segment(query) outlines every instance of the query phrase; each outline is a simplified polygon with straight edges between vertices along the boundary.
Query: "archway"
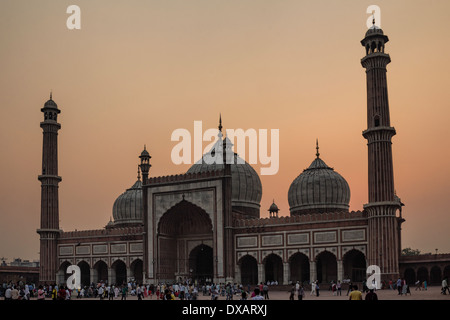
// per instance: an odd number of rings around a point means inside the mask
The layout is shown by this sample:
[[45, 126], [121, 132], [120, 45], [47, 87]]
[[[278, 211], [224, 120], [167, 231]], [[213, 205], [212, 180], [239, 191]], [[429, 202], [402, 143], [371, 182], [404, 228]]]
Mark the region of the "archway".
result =
[[193, 249], [190, 253], [189, 258], [189, 263], [190, 275], [193, 281], [195, 281], [200, 284], [213, 281], [214, 272], [213, 261], [213, 249], [207, 245], [201, 244]]
[[112, 264], [112, 268], [114, 271], [115, 275], [115, 279], [112, 279], [112, 282], [118, 285], [126, 284], [127, 282], [127, 271], [126, 264], [121, 260], [117, 260]]
[[81, 285], [82, 287], [91, 285], [90, 284], [90, 268], [89, 264], [85, 261], [82, 261], [78, 263], [78, 267], [80, 268], [81, 274], [80, 281], [81, 279]]
[[141, 259], [137, 259], [133, 261], [130, 267], [132, 274], [132, 275], [134, 279], [137, 283], [142, 284], [143, 278], [143, 262]]
[[[158, 222], [157, 237], [158, 244], [157, 277], [162, 281], [170, 282], [176, 279], [183, 278], [191, 278], [192, 274], [191, 269], [195, 271], [199, 279], [207, 276], [212, 279], [214, 278], [213, 257], [214, 255], [212, 247], [205, 245], [197, 250], [194, 249], [189, 252], [187, 243], [197, 242], [202, 244], [206, 242], [213, 243], [213, 231], [212, 222], [208, 214], [203, 209], [188, 201], [183, 199], [164, 214]], [[195, 265], [192, 259], [205, 261], [206, 266]], [[191, 266], [192, 261], [195, 266]], [[204, 252], [200, 250], [203, 248]]]
[[241, 282], [244, 286], [248, 284], [253, 285], [257, 284], [258, 280], [258, 271], [257, 260], [253, 257], [249, 255], [246, 255], [240, 259], [239, 262], [241, 274]]
[[294, 282], [300, 281], [298, 282], [303, 283], [310, 280], [310, 266], [308, 257], [305, 254], [298, 252], [296, 253], [290, 257], [289, 261], [290, 265], [290, 280]]
[[281, 257], [277, 255], [272, 253], [265, 258], [265, 281], [276, 281], [280, 284], [283, 283], [283, 265]]
[[438, 266], [433, 266], [430, 271], [430, 285], [436, 285], [441, 284], [442, 278], [441, 268]]
[[71, 275], [66, 272], [68, 267], [72, 264], [71, 263], [67, 261], [64, 261], [60, 266], [60, 267], [57, 273], [57, 284], [65, 286], [68, 278]]
[[316, 259], [317, 261], [317, 280], [321, 283], [329, 283], [332, 281], [336, 282], [337, 278], [337, 261], [335, 255], [328, 251], [324, 251], [318, 255]]
[[446, 278], [450, 280], [449, 277], [450, 279], [450, 265], [449, 265], [445, 267], [443, 273], [443, 277]]
[[417, 272], [417, 280], [420, 280], [421, 282], [425, 281], [429, 282], [428, 276], [428, 272], [427, 268], [423, 267], [420, 267]]
[[108, 269], [107, 265], [104, 261], [100, 260], [96, 262], [93, 269], [94, 273], [93, 281], [98, 283], [102, 281], [105, 282], [108, 280]]
[[406, 268], [404, 272], [404, 277], [407, 284], [411, 286], [415, 284], [416, 280], [416, 278], [414, 270], [411, 268]]
[[352, 249], [345, 254], [343, 259], [344, 273], [344, 279], [350, 279], [354, 282], [363, 282], [366, 277], [366, 271], [367, 269], [366, 264], [366, 260], [364, 255], [360, 250]]

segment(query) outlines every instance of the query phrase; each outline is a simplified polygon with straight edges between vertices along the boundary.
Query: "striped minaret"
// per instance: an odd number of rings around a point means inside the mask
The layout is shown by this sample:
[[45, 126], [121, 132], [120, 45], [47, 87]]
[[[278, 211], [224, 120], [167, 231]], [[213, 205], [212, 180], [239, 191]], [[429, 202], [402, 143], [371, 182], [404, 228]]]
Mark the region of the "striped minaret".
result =
[[56, 103], [52, 100], [52, 96], [50, 93], [50, 99], [46, 102], [41, 110], [44, 116], [44, 121], [39, 124], [43, 131], [42, 173], [38, 176], [38, 180], [41, 181], [41, 220], [40, 227], [37, 231], [40, 236], [40, 265], [39, 282], [44, 283], [51, 284], [56, 282], [56, 273], [58, 269], [57, 254], [57, 240], [60, 232], [59, 227], [59, 214], [58, 185], [62, 178], [58, 174], [58, 159], [57, 142], [58, 130], [62, 127], [57, 121], [57, 117], [60, 112]]
[[396, 134], [395, 128], [391, 128], [386, 74], [387, 72], [386, 66], [391, 62], [390, 56], [385, 53], [385, 45], [389, 40], [380, 27], [376, 26], [374, 21], [373, 26], [369, 28], [361, 44], [366, 48], [366, 55], [361, 61], [362, 65], [366, 70], [367, 92], [367, 129], [363, 133], [364, 138], [368, 140], [368, 179], [369, 203], [363, 207], [368, 214], [368, 251], [366, 259], [369, 265], [376, 265], [380, 267], [382, 279], [386, 280], [391, 279], [396, 280], [399, 274], [399, 257], [400, 247], [399, 234], [401, 219], [396, 216], [397, 211], [401, 208], [401, 204], [395, 194], [391, 138]]

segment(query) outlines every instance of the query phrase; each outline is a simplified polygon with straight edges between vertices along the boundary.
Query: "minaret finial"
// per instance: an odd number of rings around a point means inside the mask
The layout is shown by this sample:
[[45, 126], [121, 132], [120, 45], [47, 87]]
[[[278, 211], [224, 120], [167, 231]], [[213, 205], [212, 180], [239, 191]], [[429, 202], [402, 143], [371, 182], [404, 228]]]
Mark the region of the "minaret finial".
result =
[[320, 155], [319, 150], [318, 140], [316, 137], [316, 155], [318, 159]]
[[219, 126], [218, 127], [219, 131], [222, 131], [222, 123], [221, 114], [220, 112], [219, 121]]
[[52, 89], [50, 92], [50, 100], [52, 100]]
[[146, 144], [144, 144], [144, 150], [146, 150]]
[[373, 19], [372, 22], [374, 26], [375, 24], [375, 13], [374, 15], [375, 11], [373, 11]]

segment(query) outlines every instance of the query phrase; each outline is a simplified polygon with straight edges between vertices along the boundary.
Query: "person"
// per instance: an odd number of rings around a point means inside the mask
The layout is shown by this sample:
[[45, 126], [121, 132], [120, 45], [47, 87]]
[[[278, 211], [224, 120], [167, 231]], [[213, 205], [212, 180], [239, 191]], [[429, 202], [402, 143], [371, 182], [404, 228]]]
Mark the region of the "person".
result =
[[320, 288], [318, 280], [316, 280], [316, 285], [315, 283], [316, 289], [316, 296], [319, 297], [320, 293], [319, 295]]
[[22, 297], [26, 300], [30, 300], [30, 296], [31, 296], [29, 288], [30, 287], [26, 284], [24, 287], [24, 297]]
[[335, 283], [334, 282], [331, 284], [331, 288], [332, 294], [333, 296], [337, 295], [337, 288]]
[[11, 286], [8, 286], [5, 292], [5, 300], [12, 300], [12, 291]]
[[252, 300], [264, 300], [264, 297], [260, 295], [260, 290], [258, 287], [254, 289], [254, 297], [253, 295]]
[[98, 295], [100, 298], [100, 300], [103, 300], [104, 296], [104, 290], [102, 286], [101, 285], [98, 289]]
[[17, 286], [14, 286], [11, 291], [11, 299], [14, 300], [18, 300], [19, 296], [19, 292], [17, 288], [15, 287]]
[[297, 292], [298, 298], [298, 300], [304, 300], [302, 299], [306, 296], [305, 295], [304, 289], [302, 285], [301, 284]]
[[70, 300], [71, 296], [71, 292], [70, 289], [68, 289], [67, 285], [65, 288], [66, 293], [65, 298], [65, 300]]
[[362, 295], [361, 291], [358, 290], [358, 286], [356, 285], [354, 285], [352, 290], [349, 295], [349, 300], [362, 300]]
[[310, 295], [312, 295], [316, 294], [316, 284], [314, 280], [311, 284], [311, 290]]
[[347, 295], [348, 297], [349, 293], [353, 290], [353, 284], [354, 283], [350, 282], [348, 288]]
[[415, 284], [416, 286], [415, 291], [419, 290], [420, 292], [422, 288], [421, 289], [422, 286], [420, 280], [417, 280]]
[[64, 287], [60, 286], [62, 287], [58, 290], [58, 300], [65, 300], [66, 296], [66, 293]]
[[424, 290], [427, 291], [427, 280], [424, 280], [423, 285]]
[[297, 286], [293, 285], [290, 292], [289, 300], [293, 301], [296, 293], [297, 292], [296, 287]]
[[122, 288], [122, 295], [121, 300], [126, 300], [128, 289], [128, 288], [125, 284]]
[[138, 283], [136, 290], [136, 292], [138, 300], [142, 300], [142, 289], [140, 285]]
[[38, 291], [37, 300], [45, 300], [45, 290], [44, 292], [43, 287], [41, 284], [38, 288]]
[[405, 296], [407, 295], [408, 291], [408, 286], [405, 281], [404, 283], [403, 281], [402, 286], [402, 290], [401, 295], [405, 294]]
[[389, 289], [392, 290], [393, 290], [393, 282], [391, 278], [389, 281]]
[[165, 289], [164, 296], [164, 300], [175, 300], [175, 296], [174, 295], [169, 289]]
[[448, 290], [450, 295], [450, 290], [448, 286], [448, 283], [447, 278], [444, 278], [442, 281], [442, 290], [441, 294], [446, 295], [446, 293]]
[[266, 283], [263, 287], [263, 293], [264, 299], [269, 299], [269, 297], [268, 293], [269, 289], [267, 284]]
[[399, 277], [396, 284], [397, 284], [398, 295], [401, 295], [402, 293], [402, 279], [400, 278]]
[[241, 293], [241, 300], [247, 300], [247, 292], [244, 290], [242, 290]]
[[342, 290], [341, 290], [342, 288], [341, 287], [342, 285], [340, 280], [339, 279], [336, 285], [337, 289], [337, 295], [340, 296], [342, 295]]
[[365, 300], [368, 301], [377, 301], [378, 299], [378, 298], [377, 294], [376, 294], [374, 289], [372, 288], [373, 289], [369, 289], [369, 291], [366, 295]]
[[57, 289], [56, 285], [54, 286], [53, 287], [51, 291], [51, 296], [52, 300], [57, 300]]

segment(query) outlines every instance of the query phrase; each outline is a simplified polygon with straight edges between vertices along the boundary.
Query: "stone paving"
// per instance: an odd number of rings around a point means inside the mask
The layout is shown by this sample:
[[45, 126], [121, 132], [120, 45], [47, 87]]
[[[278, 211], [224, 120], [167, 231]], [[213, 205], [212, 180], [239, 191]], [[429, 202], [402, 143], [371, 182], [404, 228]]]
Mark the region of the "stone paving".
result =
[[[450, 301], [450, 295], [441, 295], [441, 287], [435, 286], [429, 288], [425, 291], [414, 290], [416, 289], [412, 287], [411, 294], [406, 295], [398, 295], [397, 290], [377, 290], [376, 292], [379, 300], [446, 300]], [[349, 298], [346, 294], [348, 290], [342, 290], [342, 296], [334, 296], [331, 291], [321, 289], [319, 298], [307, 291], [304, 300], [308, 301], [321, 300], [348, 300]], [[289, 300], [290, 293], [286, 291], [279, 291], [273, 290], [268, 292], [270, 300]], [[204, 296], [200, 292], [199, 300], [210, 300], [211, 296]], [[152, 298], [148, 297], [142, 300], [145, 301], [158, 301], [154, 295]], [[128, 295], [127, 300], [137, 300], [137, 297]], [[234, 297], [234, 301], [238, 301], [240, 296], [236, 295]], [[226, 300], [224, 296], [219, 296], [219, 300]], [[82, 299], [84, 300], [100, 300], [91, 298], [89, 299]], [[119, 299], [114, 299], [114, 301], [120, 301], [120, 297]], [[79, 300], [74, 297], [72, 300]], [[363, 300], [365, 296], [363, 293]]]

